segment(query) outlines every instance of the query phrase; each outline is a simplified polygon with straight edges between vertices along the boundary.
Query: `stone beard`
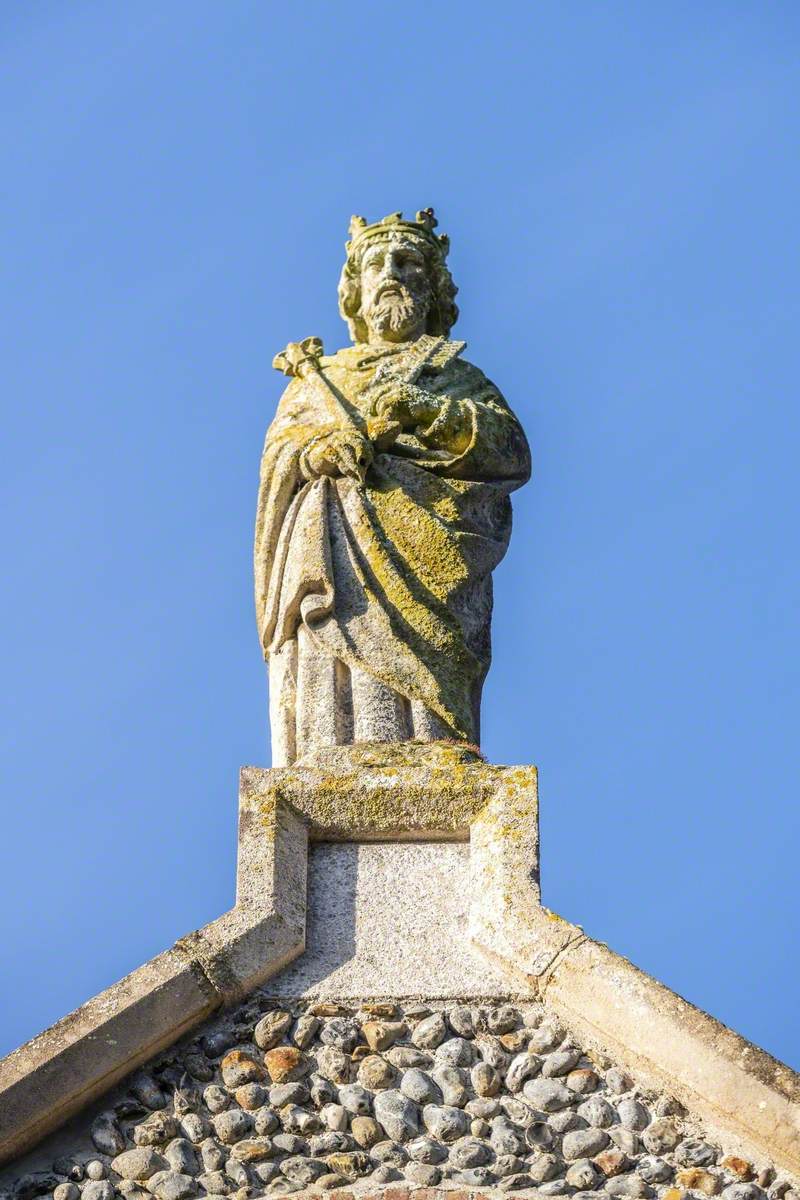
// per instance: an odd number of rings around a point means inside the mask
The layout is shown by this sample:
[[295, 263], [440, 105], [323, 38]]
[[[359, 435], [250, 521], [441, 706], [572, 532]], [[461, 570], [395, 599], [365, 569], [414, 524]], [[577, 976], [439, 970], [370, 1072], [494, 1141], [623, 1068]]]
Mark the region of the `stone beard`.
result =
[[481, 690], [490, 661], [491, 573], [507, 549], [511, 526], [510, 492], [528, 480], [531, 464], [525, 434], [496, 387], [461, 356], [465, 343], [447, 340], [456, 315], [453, 283], [445, 265], [446, 239], [435, 236], [433, 213], [427, 209], [412, 223], [395, 214], [370, 227], [355, 217], [340, 287], [340, 307], [356, 344], [299, 369], [284, 393], [267, 435], [262, 459], [255, 546], [256, 606], [262, 645], [270, 667], [270, 717], [274, 766], [285, 766], [327, 747], [355, 742], [456, 740], [479, 744]]

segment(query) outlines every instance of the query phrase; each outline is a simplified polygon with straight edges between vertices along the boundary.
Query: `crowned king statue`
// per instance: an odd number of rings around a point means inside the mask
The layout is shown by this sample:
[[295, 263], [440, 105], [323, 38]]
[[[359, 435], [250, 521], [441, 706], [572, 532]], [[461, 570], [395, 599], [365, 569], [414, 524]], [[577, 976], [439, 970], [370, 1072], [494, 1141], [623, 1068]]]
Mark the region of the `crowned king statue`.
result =
[[291, 378], [266, 437], [261, 466], [255, 542], [255, 588], [259, 631], [270, 674], [270, 713], [273, 765], [286, 766], [329, 747], [348, 743], [455, 740], [479, 744], [481, 690], [490, 663], [491, 573], [506, 552], [511, 530], [510, 493], [530, 476], [530, 454], [522, 428], [497, 388], [461, 355], [466, 344], [448, 337], [457, 317], [456, 289], [446, 263], [448, 238], [437, 234], [434, 213], [428, 208], [407, 221], [397, 212], [372, 225], [354, 216], [339, 286], [339, 308], [355, 344], [328, 356], [317, 338], [290, 344], [274, 361]]

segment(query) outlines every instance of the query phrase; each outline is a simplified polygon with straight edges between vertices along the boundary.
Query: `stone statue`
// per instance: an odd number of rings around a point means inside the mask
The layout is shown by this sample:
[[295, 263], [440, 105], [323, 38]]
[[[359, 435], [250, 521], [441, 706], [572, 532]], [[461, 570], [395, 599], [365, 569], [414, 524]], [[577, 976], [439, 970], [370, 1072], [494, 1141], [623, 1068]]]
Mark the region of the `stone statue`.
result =
[[530, 459], [525, 434], [497, 388], [461, 356], [466, 343], [448, 340], [457, 315], [456, 290], [446, 263], [449, 239], [439, 234], [430, 208], [410, 221], [397, 212], [372, 225], [354, 216], [339, 288], [339, 306], [355, 344], [326, 357], [318, 338], [290, 344], [273, 364], [292, 377], [267, 434], [261, 465], [255, 546], [256, 607], [263, 650], [269, 662], [273, 766], [287, 765], [322, 748], [344, 743], [455, 740], [478, 744], [481, 689], [490, 663], [491, 573], [506, 552], [511, 528], [510, 492], [529, 479]]

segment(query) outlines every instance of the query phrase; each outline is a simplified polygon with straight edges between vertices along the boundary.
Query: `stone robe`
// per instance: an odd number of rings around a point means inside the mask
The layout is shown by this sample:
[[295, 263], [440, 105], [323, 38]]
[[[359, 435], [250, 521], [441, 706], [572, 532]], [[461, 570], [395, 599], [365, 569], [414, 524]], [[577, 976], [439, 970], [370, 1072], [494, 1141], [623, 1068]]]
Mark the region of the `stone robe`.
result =
[[510, 492], [528, 479], [531, 463], [524, 433], [499, 392], [478, 369], [459, 357], [465, 344], [424, 336], [414, 343], [389, 348], [358, 344], [321, 360], [322, 369], [359, 424], [369, 415], [378, 384], [410, 382], [437, 398], [440, 413], [430, 426], [403, 433], [388, 451], [377, 453], [363, 483], [343, 476], [305, 480], [299, 458], [312, 437], [335, 425], [322, 383], [313, 376], [290, 381], [267, 434], [261, 466], [255, 549], [256, 608], [262, 644], [270, 665], [270, 714], [274, 765], [286, 765], [321, 747], [358, 741], [459, 739], [478, 744], [481, 688], [490, 662], [491, 572], [505, 554], [511, 530]]

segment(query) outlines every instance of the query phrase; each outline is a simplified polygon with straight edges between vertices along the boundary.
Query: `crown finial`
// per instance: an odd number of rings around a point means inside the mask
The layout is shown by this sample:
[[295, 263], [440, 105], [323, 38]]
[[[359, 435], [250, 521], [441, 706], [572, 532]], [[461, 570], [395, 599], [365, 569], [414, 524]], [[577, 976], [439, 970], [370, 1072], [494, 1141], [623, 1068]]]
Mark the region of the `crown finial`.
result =
[[404, 219], [402, 211], [392, 212], [377, 222], [369, 223], [361, 216], [352, 216], [349, 228], [349, 240], [344, 244], [349, 258], [362, 243], [375, 237], [384, 237], [390, 232], [404, 233], [412, 237], [421, 238], [445, 259], [449, 251], [449, 238], [444, 234], [439, 235], [434, 232], [438, 224], [433, 208], [429, 207], [416, 212], [415, 220]]

